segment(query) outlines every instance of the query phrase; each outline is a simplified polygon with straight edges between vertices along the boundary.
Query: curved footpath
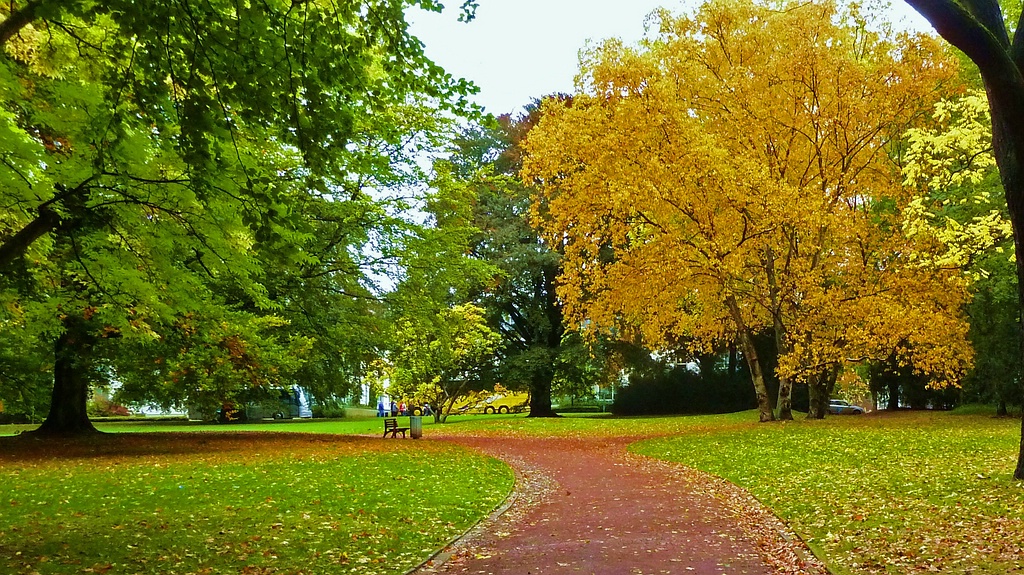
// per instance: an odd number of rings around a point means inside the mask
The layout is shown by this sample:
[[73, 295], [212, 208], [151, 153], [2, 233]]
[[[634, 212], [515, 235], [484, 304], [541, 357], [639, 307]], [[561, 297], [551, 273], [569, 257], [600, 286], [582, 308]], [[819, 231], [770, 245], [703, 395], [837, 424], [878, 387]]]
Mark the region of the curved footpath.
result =
[[681, 466], [629, 453], [625, 447], [636, 439], [492, 438], [453, 438], [445, 439], [502, 459], [516, 469], [516, 488], [508, 504], [412, 573], [545, 575], [554, 574], [683, 574], [710, 575], [827, 574], [827, 570], [773, 514], [743, 490], [716, 477]]

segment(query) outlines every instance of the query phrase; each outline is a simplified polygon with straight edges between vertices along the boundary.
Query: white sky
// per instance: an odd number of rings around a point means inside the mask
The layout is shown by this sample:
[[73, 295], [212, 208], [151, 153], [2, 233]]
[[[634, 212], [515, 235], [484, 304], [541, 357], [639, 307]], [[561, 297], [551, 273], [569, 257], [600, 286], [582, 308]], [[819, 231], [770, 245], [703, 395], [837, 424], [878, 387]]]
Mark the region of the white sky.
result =
[[[516, 111], [533, 99], [556, 92], [572, 93], [574, 78], [578, 71], [578, 52], [588, 40], [600, 41], [614, 36], [631, 43], [643, 37], [645, 17], [662, 5], [676, 13], [695, 4], [693, 0], [481, 0], [476, 19], [468, 24], [457, 22], [459, 0], [448, 0], [446, 13], [440, 15], [416, 10], [409, 15], [413, 33], [425, 43], [427, 56], [453, 75], [471, 80], [481, 89], [475, 100], [489, 112], [496, 114]], [[931, 29], [900, 0], [894, 0], [894, 22], [909, 22], [906, 26], [921, 30]]]

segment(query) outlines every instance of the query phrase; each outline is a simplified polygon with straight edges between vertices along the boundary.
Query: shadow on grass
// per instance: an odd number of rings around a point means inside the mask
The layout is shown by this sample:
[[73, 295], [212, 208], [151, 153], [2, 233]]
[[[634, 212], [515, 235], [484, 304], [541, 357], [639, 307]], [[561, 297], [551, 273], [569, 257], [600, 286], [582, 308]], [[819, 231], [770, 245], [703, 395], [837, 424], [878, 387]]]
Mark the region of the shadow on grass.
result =
[[32, 434], [0, 437], [0, 461], [8, 462], [57, 459], [175, 455], [195, 453], [247, 453], [258, 447], [264, 449], [286, 449], [300, 443], [308, 446], [318, 444], [328, 445], [365, 443], [375, 441], [368, 437], [311, 433], [282, 433], [251, 431], [228, 432], [218, 431], [214, 432], [118, 433], [102, 433], [76, 438], [36, 436]]

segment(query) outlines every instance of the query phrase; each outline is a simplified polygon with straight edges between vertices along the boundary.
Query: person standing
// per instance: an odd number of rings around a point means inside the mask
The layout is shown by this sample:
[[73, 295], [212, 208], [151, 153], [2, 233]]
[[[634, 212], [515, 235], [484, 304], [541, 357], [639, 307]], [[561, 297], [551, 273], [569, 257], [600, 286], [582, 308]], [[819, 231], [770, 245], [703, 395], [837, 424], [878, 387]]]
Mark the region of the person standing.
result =
[[393, 399], [390, 404], [390, 412], [392, 417], [396, 417], [398, 414], [398, 405]]
[[377, 408], [377, 417], [385, 417], [385, 407], [384, 405], [383, 398], [379, 398]]

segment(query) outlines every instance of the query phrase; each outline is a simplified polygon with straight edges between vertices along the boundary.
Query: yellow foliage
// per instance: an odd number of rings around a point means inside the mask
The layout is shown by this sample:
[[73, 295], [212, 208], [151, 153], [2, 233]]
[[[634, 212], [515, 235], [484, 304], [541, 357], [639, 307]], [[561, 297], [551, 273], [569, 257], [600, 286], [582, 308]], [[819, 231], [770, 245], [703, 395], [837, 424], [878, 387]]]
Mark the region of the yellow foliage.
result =
[[[559, 292], [569, 317], [590, 329], [641, 337], [654, 348], [669, 348], [685, 340], [693, 349], [773, 328], [782, 337], [781, 375], [800, 379], [824, 366], [894, 354], [943, 383], [954, 383], [971, 360], [961, 306], [966, 296], [961, 276], [915, 265], [904, 255], [909, 239], [899, 232], [899, 211], [911, 197], [888, 153], [891, 142], [912, 128], [956, 71], [931, 36], [883, 38], [859, 28], [837, 25], [838, 15], [832, 3], [807, 3], [774, 10], [738, 0], [705, 3], [693, 16], [658, 15], [659, 33], [635, 48], [610, 40], [583, 55], [578, 94], [568, 101], [545, 101], [541, 123], [529, 134], [523, 175], [543, 190], [534, 215], [553, 245], [562, 245], [565, 257]], [[883, 197], [897, 209], [874, 209]]]
[[[967, 268], [975, 255], [990, 250], [1002, 250], [997, 245], [1012, 237], [1012, 225], [997, 206], [1002, 198], [995, 198], [986, 190], [973, 188], [995, 170], [995, 159], [991, 150], [992, 136], [987, 99], [982, 91], [973, 91], [957, 99], [942, 100], [935, 104], [933, 115], [936, 126], [927, 128], [911, 128], [907, 133], [909, 147], [903, 172], [905, 183], [909, 186], [921, 186], [920, 193], [907, 205], [902, 223], [904, 234], [925, 246], [923, 250], [909, 252], [923, 266], [955, 268]], [[945, 208], [970, 205], [978, 214], [963, 222], [935, 212]], [[950, 189], [966, 189], [968, 194], [957, 197]], [[941, 200], [931, 198], [937, 194], [945, 197]]]

